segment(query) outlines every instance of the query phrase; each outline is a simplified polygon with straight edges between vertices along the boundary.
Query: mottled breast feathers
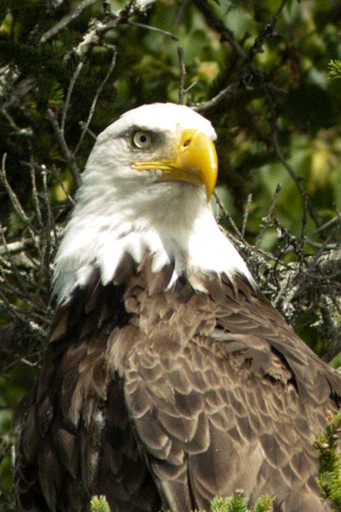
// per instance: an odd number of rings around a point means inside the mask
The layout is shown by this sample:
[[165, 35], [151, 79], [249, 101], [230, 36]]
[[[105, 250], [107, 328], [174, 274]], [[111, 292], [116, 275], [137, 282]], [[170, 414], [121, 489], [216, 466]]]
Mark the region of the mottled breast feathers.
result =
[[22, 418], [16, 474], [18, 507], [20, 511], [87, 511], [92, 494], [105, 494], [113, 511], [158, 511], [162, 508], [182, 512], [208, 508], [213, 495], [226, 496], [241, 488], [253, 503], [260, 494], [269, 493], [275, 497], [274, 510], [284, 512], [330, 510], [320, 500], [316, 483], [318, 468], [317, 454], [311, 445], [312, 437], [324, 428], [326, 410], [336, 410], [341, 388], [339, 378], [310, 351], [260, 293], [254, 290], [244, 278], [236, 276], [233, 282], [223, 276], [201, 275], [206, 292], [195, 292], [184, 275], [171, 288], [166, 288], [173, 274], [170, 266], [157, 273], [152, 273], [148, 256], [138, 266], [127, 256], [110, 285], [102, 286], [98, 271], [94, 270], [91, 280], [84, 289], [76, 289], [70, 300], [58, 308], [41, 377], [35, 389], [22, 405]]

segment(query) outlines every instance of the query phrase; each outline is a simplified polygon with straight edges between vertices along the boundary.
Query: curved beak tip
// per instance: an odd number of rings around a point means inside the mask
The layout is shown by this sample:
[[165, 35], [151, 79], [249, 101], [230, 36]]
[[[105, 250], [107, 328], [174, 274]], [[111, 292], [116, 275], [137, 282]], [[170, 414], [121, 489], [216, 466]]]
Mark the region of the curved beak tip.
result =
[[208, 202], [213, 194], [217, 179], [218, 171], [218, 159], [214, 143], [207, 135], [197, 130], [184, 130], [180, 140], [179, 163], [181, 168], [192, 176], [194, 181], [202, 181], [206, 188], [207, 201], [208, 199]]

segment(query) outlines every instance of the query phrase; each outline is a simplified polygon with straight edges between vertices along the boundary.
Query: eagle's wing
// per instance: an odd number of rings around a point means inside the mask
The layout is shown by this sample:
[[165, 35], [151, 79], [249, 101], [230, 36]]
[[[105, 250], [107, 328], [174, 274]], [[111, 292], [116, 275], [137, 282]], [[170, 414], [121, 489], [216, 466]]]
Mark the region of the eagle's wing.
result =
[[341, 391], [333, 373], [311, 353], [266, 301], [238, 278], [233, 285], [228, 281], [206, 278], [206, 292], [195, 292], [186, 279], [179, 279], [176, 285], [167, 289], [173, 269], [153, 274], [147, 264], [136, 272], [133, 265], [125, 264], [113, 283], [103, 287], [96, 272], [86, 288], [75, 291], [71, 300], [57, 311], [46, 360], [37, 387], [23, 406], [16, 469], [16, 492], [20, 511], [86, 512], [92, 494], [106, 494], [112, 511], [157, 511], [161, 508], [184, 512], [207, 508], [213, 495], [228, 495], [240, 488], [253, 499], [266, 491], [276, 497], [275, 510], [309, 512], [323, 510], [315, 483], [318, 469], [317, 456], [311, 445], [313, 435], [325, 427], [325, 410], [336, 408], [331, 396]]
[[313, 437], [325, 428], [327, 411], [337, 407], [332, 397], [341, 393], [340, 379], [310, 351], [266, 300], [241, 279], [236, 278], [235, 282], [206, 278], [207, 293], [191, 293], [185, 285], [178, 285], [178, 292], [152, 296], [138, 287], [136, 295], [132, 286], [130, 299], [139, 311], [151, 303], [153, 315], [149, 320], [154, 327], [147, 338], [142, 338], [123, 364], [127, 407], [136, 427], [140, 448], [157, 483], [165, 508], [183, 512], [196, 509], [207, 509], [214, 495], [230, 495], [237, 489], [243, 489], [252, 500], [267, 492], [275, 498], [275, 510], [309, 512], [330, 509], [321, 503], [317, 487], [318, 457], [312, 446]]
[[[123, 396], [123, 381], [112, 368], [108, 368], [108, 351], [112, 336], [127, 324], [128, 317], [123, 302], [124, 285], [111, 284], [103, 287], [100, 282], [99, 272], [95, 271], [87, 287], [82, 290], [76, 289], [70, 301], [56, 310], [50, 341], [40, 377], [36, 387], [24, 400], [19, 409], [17, 420], [19, 435], [17, 446], [15, 472], [15, 490], [19, 512], [89, 512], [91, 496], [106, 494], [112, 512], [135, 511], [158, 512], [161, 506], [160, 499], [146, 464], [139, 454], [133, 430]], [[128, 340], [134, 344], [134, 334]]]

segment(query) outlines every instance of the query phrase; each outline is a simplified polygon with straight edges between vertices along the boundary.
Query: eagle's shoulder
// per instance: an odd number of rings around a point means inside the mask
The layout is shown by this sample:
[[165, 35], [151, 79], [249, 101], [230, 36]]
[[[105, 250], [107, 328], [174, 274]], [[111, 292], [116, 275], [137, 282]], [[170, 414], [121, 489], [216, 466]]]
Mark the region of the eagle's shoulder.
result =
[[[152, 350], [155, 356], [171, 363], [175, 361], [180, 352], [196, 351], [205, 354], [212, 351], [216, 359], [228, 360], [232, 370], [240, 371], [244, 368], [256, 381], [263, 378], [279, 385], [292, 384], [305, 402], [314, 400], [321, 404], [331, 396], [341, 396], [341, 382], [339, 376], [318, 358], [298, 336], [260, 291], [241, 274], [235, 274], [232, 278], [224, 274], [204, 273], [196, 275], [195, 282], [201, 282], [199, 290], [193, 286], [193, 277], [184, 274], [173, 281], [174, 267], [171, 263], [158, 272], [153, 271], [152, 256], [148, 253], [139, 265], [127, 254], [122, 260], [111, 282], [103, 286], [99, 270], [95, 268], [86, 286], [74, 290], [68, 301], [57, 308], [52, 328], [50, 342], [57, 347], [66, 343], [81, 345], [81, 340], [86, 340], [84, 347], [94, 355], [88, 367], [93, 369], [97, 355], [101, 366], [122, 373], [130, 358], [144, 350]], [[69, 364], [76, 365], [76, 360], [74, 355]]]
[[[311, 437], [325, 425], [324, 410], [336, 408], [334, 397], [340, 394], [340, 380], [304, 344], [260, 292], [243, 277], [236, 274], [232, 280], [229, 276], [209, 273], [195, 276], [201, 282], [200, 291], [193, 286], [193, 279], [185, 275], [172, 282], [174, 268], [171, 264], [154, 273], [150, 254], [141, 263], [137, 265], [128, 255], [121, 263], [112, 281], [104, 285], [98, 270], [94, 269], [87, 286], [76, 288], [68, 300], [57, 307], [45, 363], [36, 389], [26, 406], [19, 452], [22, 462], [17, 465], [21, 481], [27, 481], [25, 474], [39, 458], [40, 474], [50, 475], [47, 465], [53, 464], [59, 470], [53, 475], [27, 485], [29, 490], [47, 501], [52, 510], [64, 478], [70, 479], [69, 491], [78, 494], [79, 503], [85, 503], [92, 492], [112, 493], [111, 502], [125, 504], [145, 491], [151, 511], [160, 507], [160, 501], [177, 511], [185, 504], [189, 511], [198, 504], [204, 509], [215, 494], [226, 495], [241, 487], [251, 498], [257, 477], [259, 491], [293, 492], [302, 495], [302, 509], [309, 510], [307, 503], [317, 495], [314, 473], [318, 458], [311, 445]], [[284, 483], [270, 482], [280, 474]], [[28, 492], [24, 491], [18, 495], [23, 502]], [[78, 492], [80, 478], [86, 478], [81, 485], [82, 493]], [[241, 465], [240, 460], [249, 460], [249, 465]], [[273, 473], [272, 467], [280, 467], [279, 472]], [[65, 504], [72, 498], [65, 495]]]

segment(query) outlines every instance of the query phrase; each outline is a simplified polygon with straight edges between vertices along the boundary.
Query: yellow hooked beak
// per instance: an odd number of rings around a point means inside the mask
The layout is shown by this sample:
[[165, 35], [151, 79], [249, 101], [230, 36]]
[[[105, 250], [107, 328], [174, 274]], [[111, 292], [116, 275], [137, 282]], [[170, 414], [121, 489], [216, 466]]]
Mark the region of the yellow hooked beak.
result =
[[198, 130], [192, 129], [186, 129], [182, 134], [180, 140], [179, 145], [176, 149], [174, 159], [168, 159], [157, 161], [136, 162], [132, 167], [139, 171], [156, 169], [168, 172], [159, 180], [162, 181], [181, 181], [193, 183], [203, 183], [206, 188], [207, 201], [209, 201], [213, 193], [217, 179], [218, 167], [218, 163], [216, 151], [214, 144], [206, 135]]

